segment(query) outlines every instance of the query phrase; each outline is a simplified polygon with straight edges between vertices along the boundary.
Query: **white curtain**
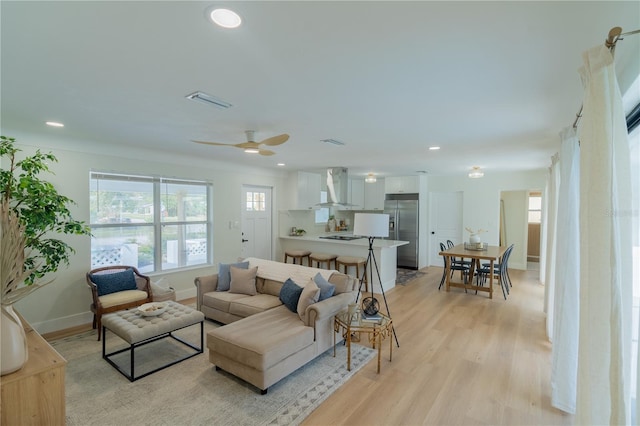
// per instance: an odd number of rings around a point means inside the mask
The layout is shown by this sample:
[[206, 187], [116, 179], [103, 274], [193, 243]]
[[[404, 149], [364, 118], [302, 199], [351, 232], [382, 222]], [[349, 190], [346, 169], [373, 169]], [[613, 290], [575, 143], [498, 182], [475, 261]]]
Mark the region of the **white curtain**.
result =
[[563, 130], [559, 164], [560, 183], [558, 193], [556, 239], [555, 286], [553, 324], [552, 369], [551, 383], [552, 387], [552, 405], [568, 413], [575, 413], [576, 401], [576, 384], [578, 353], [580, 275], [580, 259], [578, 255], [580, 240], [579, 218], [580, 214], [580, 158], [579, 145], [575, 129], [571, 127]]
[[557, 224], [557, 210], [559, 179], [559, 166], [558, 162], [559, 156], [557, 154], [552, 157], [552, 163], [548, 180], [546, 227], [545, 274], [544, 282], [545, 284], [545, 303], [544, 310], [547, 316], [546, 321], [547, 336], [552, 342], [553, 336], [555, 283], [556, 247], [557, 236], [556, 232]]
[[581, 243], [580, 320], [578, 361], [576, 423], [585, 425], [630, 424], [629, 384], [630, 380], [630, 337], [632, 288], [631, 273], [632, 262], [631, 253], [629, 150], [625, 118], [611, 52], [603, 45], [589, 50], [583, 54], [584, 65], [581, 70], [585, 93], [583, 104], [583, 116], [579, 130], [580, 144], [580, 221]]

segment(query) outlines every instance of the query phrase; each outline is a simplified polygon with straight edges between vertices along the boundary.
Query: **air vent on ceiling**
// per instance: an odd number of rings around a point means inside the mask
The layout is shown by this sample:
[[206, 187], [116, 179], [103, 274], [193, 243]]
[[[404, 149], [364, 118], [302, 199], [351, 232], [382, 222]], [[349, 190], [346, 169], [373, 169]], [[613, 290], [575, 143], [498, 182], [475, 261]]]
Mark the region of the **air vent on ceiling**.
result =
[[198, 101], [206, 104], [215, 106], [221, 108], [226, 109], [232, 106], [232, 104], [207, 94], [203, 92], [194, 92], [194, 93], [187, 95], [186, 98], [196, 101]]
[[347, 145], [343, 142], [335, 139], [323, 139], [322, 142], [327, 143], [333, 144], [335, 145], [342, 146]]

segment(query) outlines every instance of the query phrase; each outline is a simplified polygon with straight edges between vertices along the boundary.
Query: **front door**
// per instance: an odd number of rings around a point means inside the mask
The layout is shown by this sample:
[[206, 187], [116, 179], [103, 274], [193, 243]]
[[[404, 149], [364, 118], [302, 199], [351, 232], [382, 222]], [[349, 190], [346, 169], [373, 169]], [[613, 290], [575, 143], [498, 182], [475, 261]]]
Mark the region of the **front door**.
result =
[[242, 246], [241, 253], [243, 258], [252, 257], [271, 260], [272, 246], [272, 189], [268, 187], [247, 186], [243, 186], [242, 210]]

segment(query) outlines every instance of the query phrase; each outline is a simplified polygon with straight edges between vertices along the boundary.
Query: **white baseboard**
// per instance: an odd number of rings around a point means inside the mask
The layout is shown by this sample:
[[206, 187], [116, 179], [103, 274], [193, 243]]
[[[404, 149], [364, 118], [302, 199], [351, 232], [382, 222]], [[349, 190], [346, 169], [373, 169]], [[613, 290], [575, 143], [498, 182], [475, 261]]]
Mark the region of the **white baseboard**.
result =
[[[93, 314], [90, 310], [82, 313], [72, 315], [35, 323], [29, 323], [39, 334], [45, 334], [93, 323]], [[181, 300], [196, 297], [197, 293], [195, 288], [189, 289], [176, 291], [176, 299]]]

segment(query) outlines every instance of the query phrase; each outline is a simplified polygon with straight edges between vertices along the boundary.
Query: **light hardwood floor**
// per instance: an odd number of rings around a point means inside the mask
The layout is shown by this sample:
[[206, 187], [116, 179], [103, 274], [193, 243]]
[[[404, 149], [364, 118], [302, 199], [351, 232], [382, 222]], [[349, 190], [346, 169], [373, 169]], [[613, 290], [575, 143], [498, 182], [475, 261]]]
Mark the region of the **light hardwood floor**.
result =
[[388, 362], [388, 346], [383, 343], [382, 371], [377, 375], [375, 358], [321, 405], [304, 421], [303, 425], [534, 425], [571, 424], [574, 418], [550, 406], [550, 368], [551, 346], [545, 336], [545, 316], [543, 312], [544, 287], [538, 282], [538, 272], [509, 270], [514, 285], [506, 302], [499, 288], [494, 293], [494, 299], [490, 300], [487, 294], [465, 294], [463, 289], [437, 290], [443, 268], [431, 267], [424, 276], [406, 286], [398, 286], [386, 294], [401, 348], [394, 347], [392, 363]]

